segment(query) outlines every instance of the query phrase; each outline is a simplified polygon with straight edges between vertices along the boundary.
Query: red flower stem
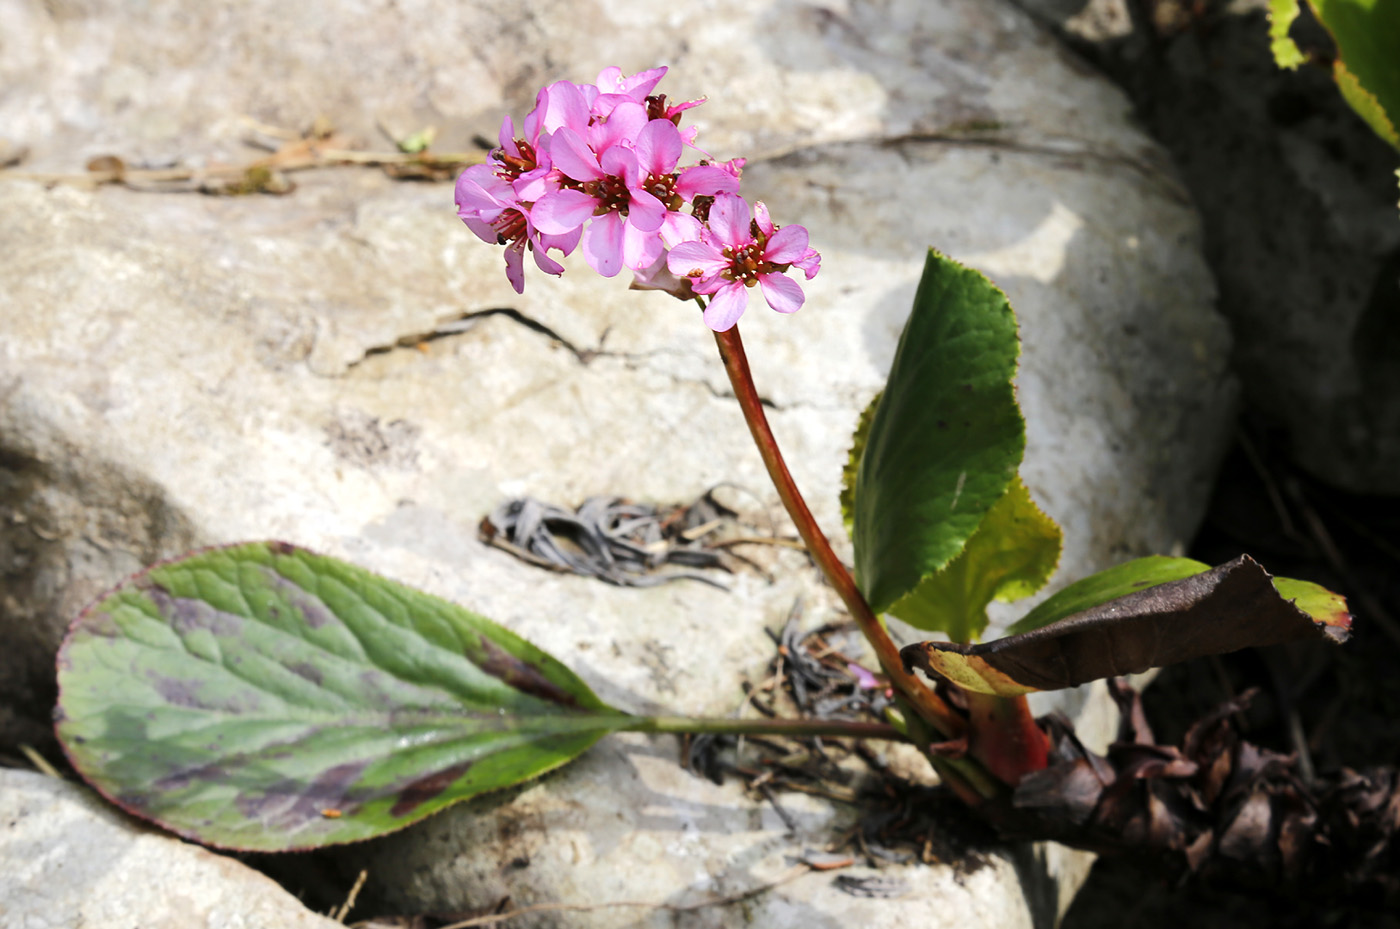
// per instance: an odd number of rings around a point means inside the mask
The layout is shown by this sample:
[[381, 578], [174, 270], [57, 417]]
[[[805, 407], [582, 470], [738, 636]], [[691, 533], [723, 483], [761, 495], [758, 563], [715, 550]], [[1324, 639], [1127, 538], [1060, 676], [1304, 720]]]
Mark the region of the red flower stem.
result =
[[[751, 374], [737, 326], [715, 334], [718, 349], [735, 394], [769, 474], [809, 553], [843, 602], [876, 653], [883, 670], [916, 713], [949, 740], [965, 735], [966, 722], [911, 671], [906, 671], [898, 649], [858, 589], [851, 574], [837, 556], [809, 510], [788, 469], [769, 424]], [[994, 787], [979, 770], [958, 774], [951, 769], [950, 759], [931, 757], [945, 781], [970, 803], [980, 802]]]

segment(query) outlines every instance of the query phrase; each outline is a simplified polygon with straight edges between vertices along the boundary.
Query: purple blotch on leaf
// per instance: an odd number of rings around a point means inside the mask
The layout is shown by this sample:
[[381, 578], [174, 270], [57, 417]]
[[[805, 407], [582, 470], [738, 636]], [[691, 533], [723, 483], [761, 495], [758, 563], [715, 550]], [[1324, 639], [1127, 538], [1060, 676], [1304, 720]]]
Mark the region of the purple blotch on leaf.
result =
[[266, 569], [266, 577], [270, 585], [284, 599], [300, 612], [307, 626], [312, 629], [319, 629], [339, 621], [333, 612], [318, 598], [300, 586], [271, 569]]
[[352, 787], [367, 766], [368, 761], [353, 761], [330, 767], [309, 784], [290, 778], [282, 778], [264, 787], [250, 789], [236, 797], [235, 805], [245, 817], [259, 821], [266, 827], [278, 829], [294, 829], [313, 822], [322, 822], [321, 809], [337, 808], [348, 814], [359, 807], [369, 797], [369, 791]]
[[474, 659], [480, 669], [519, 691], [564, 706], [577, 706], [576, 698], [543, 675], [540, 670], [501, 648], [483, 636], [480, 641], [480, 655]]
[[390, 810], [390, 815], [396, 817], [406, 816], [423, 804], [439, 796], [472, 766], [472, 762], [462, 762], [435, 773], [413, 781], [402, 790], [398, 799]]
[[296, 674], [306, 680], [318, 686], [323, 683], [324, 677], [322, 670], [309, 662], [299, 662], [294, 664], [290, 664], [286, 666], [288, 670]]
[[175, 632], [185, 635], [195, 631], [206, 630], [219, 637], [234, 637], [240, 634], [245, 621], [236, 615], [224, 612], [201, 600], [173, 596], [169, 591], [157, 585], [153, 584], [144, 591]]

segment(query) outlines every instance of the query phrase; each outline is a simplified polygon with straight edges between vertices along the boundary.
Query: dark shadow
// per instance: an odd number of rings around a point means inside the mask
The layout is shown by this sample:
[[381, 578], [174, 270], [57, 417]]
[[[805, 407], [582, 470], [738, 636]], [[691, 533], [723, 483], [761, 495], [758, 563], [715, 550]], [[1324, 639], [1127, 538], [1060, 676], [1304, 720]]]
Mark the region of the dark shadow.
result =
[[1018, 843], [1005, 848], [1007, 856], [1015, 868], [1032, 922], [1033, 929], [1055, 929], [1058, 921], [1060, 884], [1048, 869], [1044, 846], [1040, 844]]

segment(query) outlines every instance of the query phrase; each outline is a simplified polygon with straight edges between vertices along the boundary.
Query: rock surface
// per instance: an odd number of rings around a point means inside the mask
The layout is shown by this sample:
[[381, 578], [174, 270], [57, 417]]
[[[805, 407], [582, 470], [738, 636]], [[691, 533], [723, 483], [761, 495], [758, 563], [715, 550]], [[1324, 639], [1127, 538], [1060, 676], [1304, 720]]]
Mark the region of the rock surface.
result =
[[[1151, 131], [1173, 152], [1204, 218], [1206, 256], [1220, 285], [1220, 306], [1235, 332], [1234, 362], [1248, 403], [1268, 428], [1282, 434], [1290, 457], [1323, 480], [1356, 493], [1400, 494], [1400, 222], [1396, 222], [1396, 170], [1400, 157], [1346, 105], [1328, 71], [1320, 67], [1280, 70], [1270, 57], [1265, 0], [1230, 3], [1204, 23], [1195, 24], [1182, 3], [1157, 4], [1158, 17], [1130, 19], [1121, 0], [1068, 4], [1050, 0], [1017, 0], [1050, 22], [1129, 91]], [[1304, 7], [1304, 20], [1293, 30], [1308, 49], [1326, 49], [1329, 40]], [[1099, 28], [1105, 20], [1119, 24], [1116, 30]]]
[[[679, 502], [725, 480], [752, 491], [758, 520], [780, 513], [700, 321], [688, 307], [593, 276], [578, 262], [561, 281], [531, 273], [523, 298], [506, 285], [499, 253], [473, 238], [452, 215], [450, 186], [400, 184], [368, 170], [300, 174], [290, 197], [230, 198], [0, 182], [0, 506], [4, 699], [22, 710], [4, 722], [6, 739], [38, 739], [52, 696], [51, 660], [64, 624], [90, 597], [146, 563], [198, 545], [275, 536], [343, 557], [482, 611], [572, 664], [604, 698], [629, 709], [724, 715], [740, 702], [739, 682], [772, 654], [762, 625], [777, 626], [800, 594], [814, 624], [834, 615], [801, 557], [777, 554], [778, 580], [741, 573], [728, 593], [693, 584], [630, 591], [540, 571], [480, 545], [474, 526], [501, 499], [522, 493], [565, 504], [599, 492]], [[72, 169], [98, 153], [140, 159], [239, 157], [240, 114], [298, 127], [320, 114], [369, 138], [376, 120], [408, 130], [435, 121], [445, 149], [494, 132], [504, 106], [520, 116], [543, 81], [590, 78], [605, 64], [674, 66], [662, 88], [675, 98], [711, 97], [697, 113], [705, 145], [718, 156], [750, 155], [745, 192], [807, 227], [825, 260], [801, 313], [787, 319], [753, 308], [743, 324], [756, 377], [797, 479], [822, 524], [838, 528], [837, 485], [854, 419], [883, 381], [929, 243], [991, 274], [1019, 310], [1025, 344], [1019, 390], [1028, 421], [1027, 484], [1067, 532], [1059, 584], [1135, 554], [1178, 549], [1194, 530], [1229, 423], [1233, 390], [1223, 368], [1228, 341], [1198, 249], [1196, 218], [1157, 149], [1131, 126], [1120, 94], [1080, 68], [1018, 10], [969, 0], [844, 3], [519, 3], [507, 12], [472, 4], [289, 6], [266, 3], [0, 9], [0, 123], [33, 153], [27, 168]], [[676, 770], [672, 743], [614, 737], [557, 776], [493, 803], [490, 817], [454, 811], [356, 853], [371, 867], [371, 893], [398, 910], [465, 909], [497, 901], [678, 900], [741, 891], [776, 876], [804, 846], [825, 844], [850, 815], [822, 800], [795, 798], [801, 834], [791, 837], [764, 805]], [[1000, 858], [962, 884], [946, 866], [897, 868], [910, 893], [898, 904], [846, 895], [815, 874], [743, 903], [754, 922], [1028, 926], [1067, 904], [1087, 859], [1051, 850], [1044, 889]], [[1083, 719], [1091, 743], [1108, 737], [1105, 701], [1073, 692], [1051, 699]], [[571, 925], [617, 925], [615, 911], [539, 917]], [[684, 916], [683, 925], [726, 925], [732, 908]], [[654, 912], [627, 924], [669, 924]]]
[[59, 779], [20, 770], [0, 769], [0, 880], [0, 925], [22, 929], [65, 929], [82, 926], [101, 926], [107, 929], [240, 929], [263, 926], [284, 929], [329, 929], [343, 924], [313, 913], [267, 877], [238, 862], [174, 838], [127, 817], [83, 787]]

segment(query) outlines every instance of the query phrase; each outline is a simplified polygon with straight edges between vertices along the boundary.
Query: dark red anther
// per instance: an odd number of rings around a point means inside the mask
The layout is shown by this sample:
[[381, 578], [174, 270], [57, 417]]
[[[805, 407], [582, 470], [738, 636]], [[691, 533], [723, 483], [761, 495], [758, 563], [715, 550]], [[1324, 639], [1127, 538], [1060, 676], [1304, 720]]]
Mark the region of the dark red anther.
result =
[[524, 215], [517, 210], [509, 209], [503, 212], [492, 225], [498, 233], [498, 239], [497, 244], [504, 245], [517, 240], [525, 236], [527, 232], [527, 225]]

